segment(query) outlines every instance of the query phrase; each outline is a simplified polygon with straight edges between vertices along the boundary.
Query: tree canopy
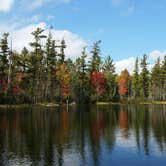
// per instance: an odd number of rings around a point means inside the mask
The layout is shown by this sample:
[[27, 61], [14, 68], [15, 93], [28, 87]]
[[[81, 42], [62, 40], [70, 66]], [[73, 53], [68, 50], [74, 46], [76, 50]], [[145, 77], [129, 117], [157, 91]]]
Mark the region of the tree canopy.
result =
[[[80, 56], [75, 60], [66, 57], [65, 52], [67, 46], [65, 39], [63, 39], [58, 43], [50, 31], [48, 35], [44, 35], [44, 29], [38, 28], [32, 33], [34, 39], [28, 44], [32, 47], [29, 51], [25, 46], [20, 53], [12, 50], [9, 46], [8, 41], [9, 33], [4, 33], [0, 40], [0, 104], [11, 103], [28, 103], [51, 102], [60, 102], [62, 103], [67, 101], [71, 102], [73, 101], [79, 103], [89, 103], [99, 101], [117, 101], [126, 99], [129, 100], [133, 99], [152, 100], [166, 100], [166, 56], [162, 59], [158, 58], [151, 71], [148, 68], [147, 56], [145, 53], [140, 62], [136, 57], [134, 72], [131, 73], [125, 69], [118, 75], [115, 71], [115, 64], [111, 56], [107, 56], [102, 62], [102, 55], [100, 45], [101, 41], [94, 42], [89, 48], [90, 52], [87, 51], [86, 47], [82, 48], [82, 52], [80, 52]], [[42, 40], [46, 40], [45, 44], [43, 44]]]

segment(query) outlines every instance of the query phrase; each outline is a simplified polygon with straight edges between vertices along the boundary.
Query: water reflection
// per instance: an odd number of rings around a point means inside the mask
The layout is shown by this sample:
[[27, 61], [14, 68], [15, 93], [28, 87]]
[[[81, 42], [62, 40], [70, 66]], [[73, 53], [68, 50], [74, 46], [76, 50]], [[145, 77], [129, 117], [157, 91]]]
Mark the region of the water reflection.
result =
[[37, 108], [31, 110], [27, 109], [13, 110], [0, 110], [0, 166], [19, 165], [70, 165], [110, 165], [110, 163], [118, 165], [124, 165], [124, 161], [126, 161], [126, 165], [153, 164], [157, 164], [161, 165], [166, 162], [166, 105], [154, 105], [150, 106], [146, 105], [139, 106], [131, 105], [125, 105], [121, 106], [111, 106], [99, 107], [97, 112], [95, 107], [85, 108], [80, 111], [76, 108], [69, 108], [65, 107], [60, 111]]

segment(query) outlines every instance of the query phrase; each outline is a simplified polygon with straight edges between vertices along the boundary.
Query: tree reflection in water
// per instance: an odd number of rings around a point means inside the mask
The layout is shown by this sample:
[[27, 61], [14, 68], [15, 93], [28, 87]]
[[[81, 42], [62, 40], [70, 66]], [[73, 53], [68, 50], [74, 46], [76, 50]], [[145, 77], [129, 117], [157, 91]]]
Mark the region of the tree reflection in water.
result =
[[[160, 158], [166, 156], [166, 105], [150, 105], [152, 106], [144, 105], [139, 106], [133, 105], [124, 105], [122, 106], [99, 106], [97, 112], [95, 107], [78, 109], [77, 107], [73, 108], [64, 106], [62, 110], [46, 109], [37, 108], [30, 110], [28, 108], [13, 110], [0, 110], [0, 165], [61, 165], [103, 165], [109, 161], [118, 160], [118, 155], [120, 155], [120, 151], [129, 151], [124, 154], [125, 159], [129, 159], [129, 155], [137, 154], [133, 158], [133, 160], [137, 158], [139, 155], [153, 157], [160, 156]], [[133, 150], [129, 148], [134, 147]]]

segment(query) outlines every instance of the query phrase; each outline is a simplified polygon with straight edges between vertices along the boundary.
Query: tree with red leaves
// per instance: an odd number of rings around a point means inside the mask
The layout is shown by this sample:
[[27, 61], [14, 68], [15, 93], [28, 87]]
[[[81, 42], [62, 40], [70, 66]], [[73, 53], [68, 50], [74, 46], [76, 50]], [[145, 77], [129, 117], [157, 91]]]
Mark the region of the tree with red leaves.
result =
[[7, 91], [7, 79], [3, 78], [2, 78], [0, 83], [1, 85], [1, 92], [4, 93]]
[[122, 71], [118, 79], [118, 81], [119, 91], [118, 91], [121, 96], [122, 98], [122, 96], [126, 96], [128, 93], [129, 89], [130, 75], [128, 71], [128, 69], [127, 71], [126, 69]]
[[106, 80], [104, 76], [104, 73], [96, 71], [94, 71], [91, 76], [91, 84], [95, 91], [97, 100], [98, 102], [98, 97], [102, 95], [106, 90]]

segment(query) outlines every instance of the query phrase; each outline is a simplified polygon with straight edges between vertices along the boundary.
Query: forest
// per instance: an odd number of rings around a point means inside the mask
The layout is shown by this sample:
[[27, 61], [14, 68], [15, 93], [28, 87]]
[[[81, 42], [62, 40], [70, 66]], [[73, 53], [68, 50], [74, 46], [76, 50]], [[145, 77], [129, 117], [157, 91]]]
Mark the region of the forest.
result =
[[[123, 102], [136, 101], [166, 101], [166, 54], [163, 59], [158, 58], [151, 70], [148, 69], [148, 55], [144, 54], [140, 60], [136, 58], [134, 71], [131, 75], [127, 69], [125, 69], [118, 75], [115, 71], [115, 65], [111, 56], [107, 56], [103, 62], [101, 56], [100, 40], [93, 43], [92, 46], [88, 46], [90, 51], [89, 54], [86, 47], [82, 48], [80, 55], [76, 60], [66, 58], [65, 53], [66, 43], [64, 39], [61, 40], [60, 44], [57, 43], [50, 31], [48, 35], [44, 35], [44, 29], [38, 28], [32, 33], [34, 40], [29, 44], [31, 48], [30, 50], [24, 47], [20, 53], [9, 47], [9, 33], [4, 33], [0, 40], [0, 104], [15, 104], [30, 103], [34, 104], [39, 103], [62, 103], [67, 102], [71, 103], [74, 102], [80, 104], [95, 103], [99, 101], [108, 102], [118, 102], [125, 101]], [[46, 44], [41, 44], [42, 40], [46, 40]]]

